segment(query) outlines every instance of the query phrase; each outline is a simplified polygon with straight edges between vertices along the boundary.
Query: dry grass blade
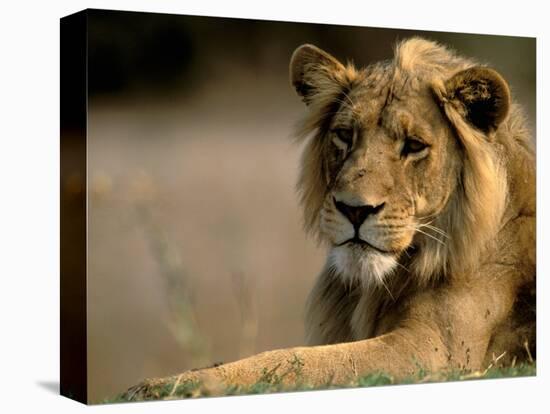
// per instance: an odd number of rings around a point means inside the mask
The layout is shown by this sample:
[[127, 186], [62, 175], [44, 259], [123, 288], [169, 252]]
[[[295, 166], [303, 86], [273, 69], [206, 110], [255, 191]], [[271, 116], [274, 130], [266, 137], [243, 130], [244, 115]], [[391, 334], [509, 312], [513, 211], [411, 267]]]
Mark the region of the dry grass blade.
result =
[[232, 275], [232, 284], [235, 300], [239, 308], [240, 324], [241, 331], [239, 349], [239, 355], [241, 358], [251, 355], [255, 352], [259, 328], [259, 323], [258, 308], [254, 292], [255, 288], [251, 278], [247, 278], [243, 272], [234, 272]]
[[172, 397], [175, 393], [177, 389], [179, 384], [180, 384], [183, 374], [180, 374], [175, 381], [171, 391], [169, 394], [169, 397]]

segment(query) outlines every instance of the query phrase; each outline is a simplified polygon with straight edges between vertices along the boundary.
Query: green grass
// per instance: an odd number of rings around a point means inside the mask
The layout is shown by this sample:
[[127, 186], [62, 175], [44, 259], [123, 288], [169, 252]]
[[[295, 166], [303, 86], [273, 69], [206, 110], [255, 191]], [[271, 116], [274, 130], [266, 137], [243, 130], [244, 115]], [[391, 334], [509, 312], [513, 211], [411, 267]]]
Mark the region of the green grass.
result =
[[[431, 374], [420, 369], [415, 375], [397, 381], [392, 376], [381, 373], [376, 373], [361, 377], [357, 380], [345, 385], [333, 385], [329, 383], [324, 386], [314, 387], [301, 383], [290, 386], [282, 384], [283, 376], [276, 376], [273, 372], [265, 371], [261, 378], [256, 384], [246, 387], [231, 386], [221, 390], [215, 390], [203, 384], [190, 382], [179, 384], [174, 388], [175, 383], [165, 383], [148, 389], [147, 396], [134, 398], [132, 401], [191, 398], [226, 395], [240, 395], [329, 389], [335, 389], [407, 384], [442, 382], [502, 378], [536, 376], [536, 364], [521, 364], [514, 367], [498, 368], [491, 368], [483, 372], [470, 372], [460, 371], [442, 372]], [[122, 394], [114, 398], [105, 400], [104, 403], [115, 403], [128, 401], [125, 396]]]

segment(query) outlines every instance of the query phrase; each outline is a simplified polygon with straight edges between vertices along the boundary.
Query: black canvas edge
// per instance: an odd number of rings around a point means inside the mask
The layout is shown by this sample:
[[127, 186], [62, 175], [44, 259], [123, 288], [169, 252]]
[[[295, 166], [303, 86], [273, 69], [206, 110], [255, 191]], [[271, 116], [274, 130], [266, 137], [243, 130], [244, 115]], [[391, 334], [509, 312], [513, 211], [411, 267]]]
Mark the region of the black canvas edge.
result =
[[88, 403], [87, 356], [87, 144], [87, 26], [88, 12], [85, 10], [60, 19], [60, 394], [83, 403]]

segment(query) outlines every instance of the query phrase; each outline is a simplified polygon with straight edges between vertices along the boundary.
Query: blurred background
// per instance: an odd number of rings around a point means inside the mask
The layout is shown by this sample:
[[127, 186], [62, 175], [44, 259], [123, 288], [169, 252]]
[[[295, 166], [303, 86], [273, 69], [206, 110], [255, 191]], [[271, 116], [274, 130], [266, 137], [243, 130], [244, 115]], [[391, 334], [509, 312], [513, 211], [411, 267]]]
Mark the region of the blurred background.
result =
[[265, 350], [303, 344], [303, 318], [305, 298], [323, 262], [324, 251], [304, 235], [294, 187], [301, 148], [291, 141], [292, 127], [305, 111], [288, 82], [288, 61], [294, 49], [304, 43], [313, 43], [342, 60], [351, 60], [359, 66], [391, 57], [394, 42], [416, 34], [436, 40], [497, 69], [510, 83], [515, 99], [525, 107], [533, 131], [535, 120], [535, 39], [523, 38], [232, 19], [91, 10], [88, 16], [89, 109], [88, 116], [88, 175], [89, 183], [88, 328], [89, 400], [99, 403], [147, 377], [169, 375], [223, 361], [227, 362]]

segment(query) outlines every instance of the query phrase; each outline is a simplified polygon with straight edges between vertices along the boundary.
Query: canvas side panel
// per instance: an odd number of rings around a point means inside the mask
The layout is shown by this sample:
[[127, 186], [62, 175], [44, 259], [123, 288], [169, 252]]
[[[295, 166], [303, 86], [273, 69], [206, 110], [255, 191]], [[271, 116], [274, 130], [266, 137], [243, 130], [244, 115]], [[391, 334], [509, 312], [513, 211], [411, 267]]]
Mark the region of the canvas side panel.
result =
[[86, 403], [87, 399], [87, 237], [87, 159], [86, 155], [87, 123], [87, 11], [61, 18], [60, 35], [60, 125], [61, 129], [60, 148], [60, 215], [60, 238], [61, 242], [60, 267], [61, 274], [60, 287], [60, 336], [60, 390], [62, 395]]

